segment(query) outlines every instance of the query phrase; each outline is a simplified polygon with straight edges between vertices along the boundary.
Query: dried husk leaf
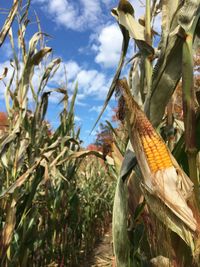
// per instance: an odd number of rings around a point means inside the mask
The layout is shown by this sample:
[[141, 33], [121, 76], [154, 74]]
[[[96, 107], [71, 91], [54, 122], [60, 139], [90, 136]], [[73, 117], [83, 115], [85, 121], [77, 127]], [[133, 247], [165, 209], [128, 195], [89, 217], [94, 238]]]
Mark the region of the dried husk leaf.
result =
[[9, 209], [7, 211], [6, 219], [5, 224], [2, 231], [1, 236], [1, 252], [0, 254], [2, 258], [3, 258], [9, 246], [12, 239], [12, 237], [14, 230], [16, 222], [16, 201], [14, 198], [11, 202]]
[[[135, 42], [139, 49], [142, 54], [146, 56], [149, 55], [154, 54], [154, 49], [146, 42], [145, 33], [145, 27], [143, 26], [138, 22], [136, 20], [133, 15], [118, 8], [114, 8], [111, 13], [117, 20], [120, 25], [122, 26], [128, 31], [130, 38], [132, 38]], [[127, 2], [130, 4], [128, 1]]]
[[[136, 127], [135, 128], [138, 114], [143, 114], [137, 123], [141, 123], [142, 116], [146, 116], [142, 112], [139, 107], [133, 99], [129, 90], [126, 80], [123, 80], [118, 83], [123, 89], [122, 93], [124, 97], [127, 109], [127, 121], [129, 129], [129, 134], [132, 145], [136, 154], [136, 157], [142, 173], [144, 180], [143, 190], [149, 206], [160, 220], [164, 223], [173, 231], [174, 231], [190, 246], [193, 253], [195, 249], [194, 240], [197, 236], [199, 230], [196, 218], [199, 220], [199, 215], [195, 209], [195, 203], [192, 201], [192, 211], [188, 205], [187, 201], [193, 193], [193, 183], [180, 168], [177, 168], [177, 164], [173, 158], [173, 168], [169, 169], [169, 173], [167, 175], [168, 169], [154, 173], [149, 168], [145, 154], [143, 151], [143, 147], [141, 142], [139, 133]], [[156, 211], [158, 209], [160, 204], [160, 211]], [[194, 210], [195, 212], [195, 219], [194, 216]]]
[[14, 0], [13, 3], [12, 8], [11, 8], [7, 18], [4, 24], [0, 33], [0, 48], [3, 43], [5, 39], [12, 24], [18, 9], [19, 2], [18, 0]]
[[8, 71], [8, 68], [4, 68], [4, 71], [2, 75], [0, 75], [0, 80], [4, 79], [7, 75]]
[[146, 186], [142, 186], [142, 190], [145, 197], [147, 203], [149, 207], [154, 213], [160, 221], [161, 221], [169, 228], [174, 232], [178, 234], [186, 243], [191, 249], [191, 250], [194, 255], [195, 251], [195, 244], [194, 233], [190, 231], [188, 227], [175, 215], [170, 211], [170, 209], [163, 204], [158, 197], [156, 197], [152, 191], [147, 187]]
[[135, 40], [138, 40], [145, 41], [145, 35], [144, 30], [145, 32], [145, 27], [138, 23], [130, 13], [126, 13], [116, 8], [114, 8], [111, 14], [116, 18], [120, 25], [124, 26], [128, 31], [129, 32], [129, 36]]

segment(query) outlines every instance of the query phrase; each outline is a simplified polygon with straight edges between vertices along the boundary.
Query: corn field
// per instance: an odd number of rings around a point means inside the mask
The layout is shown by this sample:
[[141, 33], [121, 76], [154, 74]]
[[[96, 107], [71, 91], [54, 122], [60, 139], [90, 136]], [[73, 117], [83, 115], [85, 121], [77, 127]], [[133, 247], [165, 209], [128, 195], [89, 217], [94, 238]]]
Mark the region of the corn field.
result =
[[[29, 30], [29, 11], [31, 0], [22, 7], [22, 1], [14, 1], [0, 33], [0, 51], [7, 37], [12, 47], [12, 56], [9, 69], [5, 68], [1, 74], [0, 80], [4, 81], [8, 72], [12, 73], [10, 80], [5, 84], [6, 122], [1, 129], [0, 136], [0, 175], [1, 179], [0, 204], [0, 266], [34, 266], [83, 266], [82, 263], [93, 250], [97, 240], [101, 238], [108, 228], [112, 217], [112, 229], [114, 262], [110, 263], [115, 267], [148, 267], [152, 266], [165, 267], [200, 267], [200, 194], [199, 190], [200, 156], [200, 125], [199, 70], [200, 4], [199, 0], [170, 0], [166, 1], [152, 0], [145, 0], [145, 16], [138, 21], [134, 17], [134, 7], [128, 0], [120, 0], [117, 7], [112, 9], [111, 14], [117, 22], [123, 37], [121, 56], [101, 113], [94, 126], [95, 127], [114, 93], [118, 102], [116, 116], [119, 122], [118, 128], [113, 128], [111, 122], [107, 122], [107, 128], [112, 136], [108, 144], [104, 144], [103, 151], [87, 150], [81, 145], [80, 130], [75, 126], [74, 111], [79, 86], [75, 81], [73, 95], [70, 101], [67, 86], [53, 88], [49, 85], [56, 72], [61, 66], [61, 58], [55, 58], [51, 47], [46, 46], [47, 34], [42, 32], [40, 22], [37, 16], [38, 30], [28, 41], [26, 35]], [[62, 108], [57, 129], [52, 129], [46, 117], [52, 92], [58, 94]], [[39, 67], [41, 73], [37, 86], [33, 86], [33, 78]], [[160, 17], [161, 35], [154, 28], [154, 21]], [[127, 62], [127, 56], [132, 49], [131, 41], [135, 44], [135, 53]], [[18, 24], [18, 36], [13, 32], [12, 25], [15, 19]], [[128, 68], [128, 76], [123, 78], [121, 73]]]
[[[45, 90], [47, 85], [61, 64], [61, 58], [53, 58], [51, 48], [43, 45], [45, 36], [40, 30], [33, 35], [26, 46], [27, 42], [24, 37], [28, 28], [28, 14], [29, 2], [22, 10], [19, 1], [14, 1], [12, 9], [1, 33], [1, 41], [8, 34], [13, 50], [13, 59], [9, 70], [4, 71], [3, 79], [7, 71], [12, 71], [12, 78], [6, 86], [5, 97], [8, 119], [7, 124], [1, 134], [1, 147], [0, 152], [1, 156], [0, 171], [1, 180], [0, 213], [1, 244], [0, 261], [0, 266], [74, 266], [90, 252], [95, 243], [102, 235], [110, 221], [115, 177], [114, 169], [101, 160], [101, 165], [96, 157], [103, 157], [100, 153], [82, 150], [79, 135], [81, 129], [76, 129], [74, 119], [74, 106], [78, 88], [76, 83], [74, 90], [74, 94], [69, 105], [67, 87], [49, 90]], [[54, 91], [61, 95], [63, 109], [60, 114], [60, 122], [57, 129], [52, 130], [45, 118], [48, 108], [48, 101]], [[16, 48], [11, 26], [15, 14], [19, 22], [18, 46]], [[37, 88], [33, 88], [32, 81], [35, 69], [39, 66], [42, 72]], [[92, 154], [96, 154], [89, 156], [90, 160], [83, 157]], [[111, 168], [109, 176], [105, 173]]]

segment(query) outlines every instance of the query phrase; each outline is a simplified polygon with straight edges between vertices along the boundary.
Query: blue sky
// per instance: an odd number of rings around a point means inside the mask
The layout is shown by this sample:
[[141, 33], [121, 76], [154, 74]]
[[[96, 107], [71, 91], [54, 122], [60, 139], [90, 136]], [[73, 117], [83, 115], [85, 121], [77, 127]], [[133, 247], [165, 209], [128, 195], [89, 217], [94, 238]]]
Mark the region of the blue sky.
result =
[[[66, 69], [68, 82], [69, 96], [73, 93], [74, 84], [78, 80], [79, 89], [75, 111], [75, 118], [77, 126], [81, 126], [81, 138], [86, 146], [94, 140], [95, 130], [90, 137], [89, 133], [95, 122], [101, 109], [116, 69], [120, 53], [122, 38], [121, 33], [115, 20], [110, 14], [111, 8], [116, 7], [119, 1], [109, 0], [33, 0], [29, 12], [29, 18], [31, 22], [28, 29], [27, 39], [37, 31], [35, 12], [36, 12], [40, 20], [42, 31], [51, 35], [53, 38], [48, 39], [47, 45], [53, 48], [54, 57], [61, 57], [62, 63], [53, 80], [54, 85], [61, 86], [65, 83], [64, 74]], [[56, 94], [52, 94], [50, 98], [49, 110], [47, 116], [47, 118], [54, 128], [58, 123], [59, 118], [58, 115], [61, 109], [57, 102], [58, 102]], [[1, 48], [0, 73], [4, 72], [2, 68], [9, 64], [9, 60], [13, 56], [7, 39]], [[135, 0], [133, 5], [135, 9], [137, 19], [144, 14], [144, 7], [140, 1]], [[112, 117], [112, 109], [115, 105], [115, 101], [111, 101], [103, 116], [101, 122]], [[0, 100], [1, 110], [5, 110], [3, 88], [2, 82], [0, 88]], [[9, 0], [0, 2], [0, 8], [9, 8], [13, 1]], [[0, 26], [4, 22], [5, 16], [1, 11], [0, 18]], [[16, 24], [13, 25], [14, 38], [17, 39]]]

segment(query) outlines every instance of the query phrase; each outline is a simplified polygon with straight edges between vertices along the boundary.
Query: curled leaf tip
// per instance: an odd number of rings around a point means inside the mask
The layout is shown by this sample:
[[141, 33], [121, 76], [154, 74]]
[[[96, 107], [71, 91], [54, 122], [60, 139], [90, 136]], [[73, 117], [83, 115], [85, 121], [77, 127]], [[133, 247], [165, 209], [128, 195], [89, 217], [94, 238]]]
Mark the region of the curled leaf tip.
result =
[[111, 10], [111, 14], [117, 17], [118, 17], [118, 14], [116, 8], [114, 8]]
[[134, 9], [130, 3], [128, 2], [130, 1], [124, 0], [120, 0], [119, 2], [118, 9], [119, 11], [123, 11], [125, 13], [129, 13], [130, 15], [134, 15]]

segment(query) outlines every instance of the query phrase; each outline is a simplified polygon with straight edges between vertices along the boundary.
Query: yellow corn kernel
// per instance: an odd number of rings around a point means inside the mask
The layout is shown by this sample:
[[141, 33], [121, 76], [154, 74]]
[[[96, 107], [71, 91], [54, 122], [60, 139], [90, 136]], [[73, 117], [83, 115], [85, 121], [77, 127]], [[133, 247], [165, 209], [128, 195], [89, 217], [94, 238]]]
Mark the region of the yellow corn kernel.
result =
[[172, 162], [166, 147], [165, 145], [157, 134], [154, 133], [156, 132], [151, 132], [151, 136], [150, 134], [146, 134], [141, 136], [141, 139], [143, 147], [150, 169], [152, 172], [156, 172], [159, 170], [161, 170], [172, 166]]

